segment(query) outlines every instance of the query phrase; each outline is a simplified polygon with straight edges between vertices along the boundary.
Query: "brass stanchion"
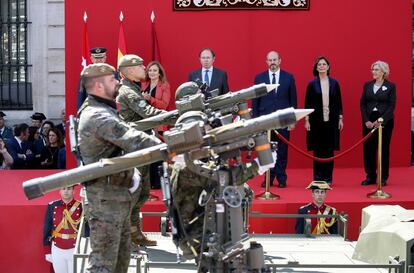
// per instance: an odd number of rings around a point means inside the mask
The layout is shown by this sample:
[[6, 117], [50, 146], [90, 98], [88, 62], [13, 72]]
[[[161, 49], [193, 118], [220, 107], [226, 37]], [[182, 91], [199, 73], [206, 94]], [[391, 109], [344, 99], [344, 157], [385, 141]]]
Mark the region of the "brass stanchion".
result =
[[382, 133], [383, 125], [382, 127], [383, 119], [379, 117], [378, 121], [379, 125], [378, 130], [378, 141], [377, 162], [377, 190], [371, 193], [367, 194], [367, 197], [375, 199], [387, 199], [391, 197], [391, 195], [382, 191]]
[[[270, 191], [270, 170], [267, 170], [265, 176], [266, 187], [265, 188], [265, 192], [259, 194], [255, 196], [256, 199], [263, 200], [276, 200], [280, 199], [280, 196], [271, 192]], [[268, 134], [268, 139], [270, 143], [271, 137], [271, 132], [269, 129]]]

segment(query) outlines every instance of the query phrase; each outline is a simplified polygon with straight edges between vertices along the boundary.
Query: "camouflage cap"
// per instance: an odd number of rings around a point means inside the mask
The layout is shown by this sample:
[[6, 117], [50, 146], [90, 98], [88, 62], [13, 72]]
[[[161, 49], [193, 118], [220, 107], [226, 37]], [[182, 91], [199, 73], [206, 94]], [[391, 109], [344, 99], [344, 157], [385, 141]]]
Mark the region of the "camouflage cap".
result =
[[118, 69], [122, 67], [126, 67], [135, 66], [141, 65], [143, 63], [143, 59], [140, 57], [136, 55], [132, 54], [127, 54], [120, 58], [118, 65]]
[[326, 190], [330, 190], [332, 189], [327, 182], [323, 181], [313, 181], [305, 188], [307, 189], [316, 190], [314, 189]]
[[99, 63], [95, 64], [91, 64], [84, 68], [82, 72], [81, 71], [81, 76], [85, 78], [99, 77], [107, 75], [113, 75], [115, 71], [115, 68], [108, 64], [102, 63]]

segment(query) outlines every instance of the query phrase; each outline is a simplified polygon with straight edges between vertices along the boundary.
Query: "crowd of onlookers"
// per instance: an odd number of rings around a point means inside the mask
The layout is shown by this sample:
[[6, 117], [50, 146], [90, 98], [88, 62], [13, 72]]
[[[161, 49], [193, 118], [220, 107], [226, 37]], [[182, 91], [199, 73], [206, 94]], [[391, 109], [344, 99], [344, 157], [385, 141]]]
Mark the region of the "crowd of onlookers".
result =
[[36, 112], [30, 116], [32, 121], [30, 125], [26, 123], [15, 124], [10, 127], [6, 125], [5, 118], [6, 114], [0, 110], [0, 170], [15, 169], [66, 169], [65, 130], [65, 110], [63, 109], [61, 113], [62, 123], [56, 124], [47, 119], [43, 113]]

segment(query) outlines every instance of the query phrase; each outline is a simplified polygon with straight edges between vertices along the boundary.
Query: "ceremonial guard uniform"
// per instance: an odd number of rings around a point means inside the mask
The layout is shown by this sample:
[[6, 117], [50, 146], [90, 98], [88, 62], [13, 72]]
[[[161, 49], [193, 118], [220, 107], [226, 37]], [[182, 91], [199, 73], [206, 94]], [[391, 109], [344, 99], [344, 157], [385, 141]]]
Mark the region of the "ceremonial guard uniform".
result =
[[[86, 194], [88, 201], [88, 222], [90, 227], [91, 249], [88, 272], [122, 273], [128, 270], [131, 249], [130, 234], [130, 217], [132, 201], [132, 196], [129, 189], [133, 184], [132, 180], [133, 170], [126, 171], [99, 178], [86, 182]], [[109, 82], [107, 88], [112, 88], [109, 83], [113, 84], [114, 78], [107, 78], [114, 75], [114, 68], [106, 64], [95, 64], [87, 66], [82, 73], [88, 91], [88, 97], [83, 104], [78, 113], [79, 120], [78, 135], [80, 152], [85, 165], [96, 162], [103, 158], [109, 158], [122, 155], [123, 151], [130, 152], [160, 144], [162, 142], [156, 138], [134, 129], [129, 126], [119, 118], [114, 101], [97, 95], [102, 93], [96, 84], [88, 88], [88, 82], [93, 84], [93, 78], [102, 78], [102, 82]], [[116, 87], [112, 92], [111, 96], [116, 94]]]
[[[298, 214], [326, 215], [328, 217], [319, 218], [308, 218], [311, 222], [311, 234], [338, 234], [337, 225], [337, 218], [333, 218], [328, 216], [336, 215], [337, 213], [336, 209], [332, 207], [327, 205], [323, 202], [325, 198], [326, 191], [332, 188], [324, 181], [313, 181], [307, 188], [313, 191], [318, 190], [323, 191], [323, 198], [318, 200], [321, 201], [319, 204], [314, 195], [314, 202], [310, 203], [299, 208]], [[305, 230], [304, 223], [305, 222], [304, 218], [297, 218], [296, 225], [295, 229], [297, 234], [303, 234]]]
[[55, 273], [73, 273], [73, 256], [76, 240], [78, 233], [78, 228], [82, 214], [82, 206], [80, 202], [74, 199], [68, 203], [66, 203], [62, 200], [57, 200], [49, 203], [47, 209], [44, 223], [43, 236], [44, 251], [46, 255], [51, 254], [51, 260]]
[[[122, 85], [119, 90], [119, 93], [116, 99], [119, 115], [124, 121], [132, 123], [147, 118], [167, 112], [164, 110], [158, 109], [152, 106], [145, 100], [140, 87], [137, 83], [130, 79], [125, 75], [123, 75]], [[134, 202], [131, 215], [131, 238], [133, 243], [137, 245], [148, 246], [156, 246], [156, 241], [148, 239], [142, 231], [142, 224], [140, 216], [140, 209], [149, 198], [151, 185], [150, 186], [149, 166], [138, 168], [142, 176], [139, 194], [135, 194]], [[141, 66], [144, 60], [137, 55], [129, 54], [124, 56], [120, 59], [118, 68], [120, 69], [128, 67]]]

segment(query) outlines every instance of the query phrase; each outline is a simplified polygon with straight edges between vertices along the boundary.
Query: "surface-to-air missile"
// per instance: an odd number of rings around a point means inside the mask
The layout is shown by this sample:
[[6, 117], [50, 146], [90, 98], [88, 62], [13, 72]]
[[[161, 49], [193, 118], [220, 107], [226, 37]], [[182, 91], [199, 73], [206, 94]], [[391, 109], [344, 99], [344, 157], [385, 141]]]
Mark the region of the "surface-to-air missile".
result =
[[103, 159], [97, 162], [44, 177], [37, 178], [29, 180], [23, 183], [23, 188], [28, 199], [37, 198], [48, 192], [62, 187], [66, 187], [112, 174], [124, 171], [132, 168], [151, 164], [151, 163], [170, 159], [175, 155], [187, 153], [192, 159], [199, 159], [215, 153], [240, 149], [242, 145], [248, 145], [255, 146], [261, 144], [255, 143], [255, 136], [261, 135], [268, 130], [287, 127], [313, 112], [313, 109], [299, 109], [287, 108], [273, 113], [248, 120], [243, 120], [219, 127], [211, 130], [205, 131], [203, 124], [196, 122], [186, 124], [182, 124], [164, 133], [165, 143], [148, 148], [140, 150], [118, 157]]
[[204, 95], [200, 93], [186, 96], [176, 102], [176, 110], [171, 111], [152, 117], [148, 118], [132, 123], [133, 127], [139, 130], [144, 131], [154, 128], [160, 125], [173, 124], [179, 116], [188, 111], [201, 111], [209, 113], [210, 112], [219, 112], [223, 116], [231, 113], [239, 115], [242, 118], [246, 119], [249, 114], [249, 110], [246, 102], [251, 99], [258, 98], [267, 94], [271, 91], [277, 88], [278, 84], [258, 84], [242, 90], [231, 92], [205, 100]]

